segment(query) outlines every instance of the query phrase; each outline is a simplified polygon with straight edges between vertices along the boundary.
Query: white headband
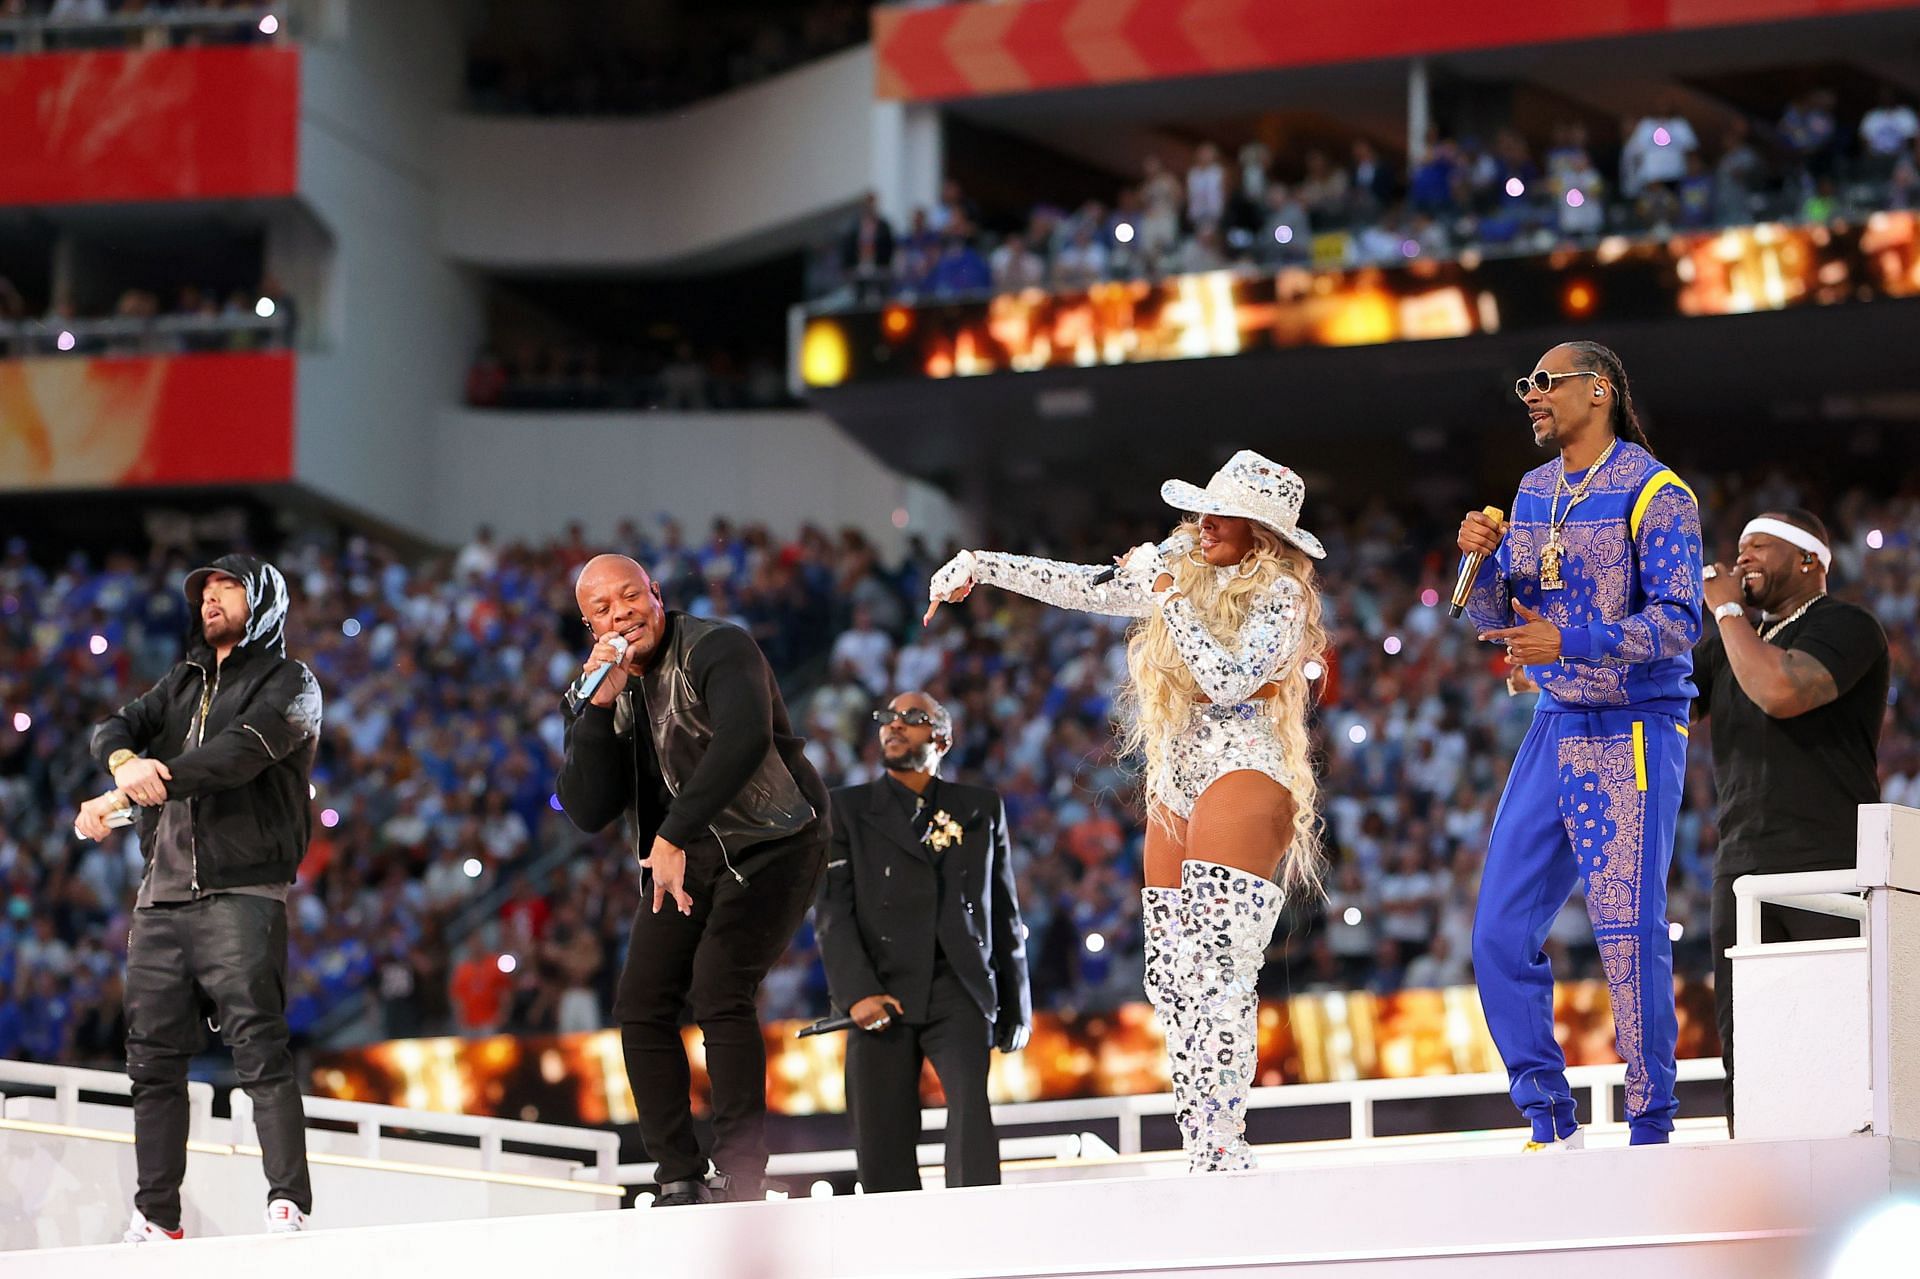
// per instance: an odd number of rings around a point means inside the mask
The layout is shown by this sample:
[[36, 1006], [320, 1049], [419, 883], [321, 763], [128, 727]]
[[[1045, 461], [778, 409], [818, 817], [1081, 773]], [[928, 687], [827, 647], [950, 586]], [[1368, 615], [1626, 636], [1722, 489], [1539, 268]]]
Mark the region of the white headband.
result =
[[1749, 536], [1756, 533], [1764, 533], [1812, 554], [1818, 558], [1824, 570], [1831, 570], [1832, 553], [1828, 545], [1810, 532], [1782, 521], [1763, 516], [1751, 520], [1742, 531], [1739, 539], [1743, 541]]

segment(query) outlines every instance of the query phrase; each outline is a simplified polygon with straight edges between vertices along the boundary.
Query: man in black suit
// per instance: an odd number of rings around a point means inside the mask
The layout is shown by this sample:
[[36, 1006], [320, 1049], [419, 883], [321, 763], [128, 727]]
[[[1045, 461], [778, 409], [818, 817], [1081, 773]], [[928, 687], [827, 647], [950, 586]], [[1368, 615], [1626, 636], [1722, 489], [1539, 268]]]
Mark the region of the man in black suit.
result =
[[992, 790], [937, 779], [938, 766], [953, 740], [951, 715], [926, 693], [909, 691], [876, 712], [886, 777], [833, 792], [831, 841], [826, 879], [815, 918], [834, 1003], [855, 1021], [846, 1052], [846, 1088], [862, 1186], [868, 1192], [920, 1189], [916, 1148], [921, 1130], [919, 1084], [924, 1062], [931, 1060], [947, 1097], [946, 1180], [948, 1186], [999, 1184], [998, 1142], [986, 1093], [991, 1049], [1015, 1052], [1027, 1042], [1032, 1014], [1024, 945], [1003, 803]]

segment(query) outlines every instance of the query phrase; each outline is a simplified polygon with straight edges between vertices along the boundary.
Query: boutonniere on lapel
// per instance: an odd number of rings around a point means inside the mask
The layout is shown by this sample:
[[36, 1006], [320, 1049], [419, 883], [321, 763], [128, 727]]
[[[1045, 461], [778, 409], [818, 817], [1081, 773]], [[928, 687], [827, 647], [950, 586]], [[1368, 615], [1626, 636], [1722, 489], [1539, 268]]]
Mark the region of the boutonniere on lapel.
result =
[[959, 823], [943, 808], [935, 813], [929, 826], [921, 840], [935, 852], [942, 852], [962, 842], [962, 829]]

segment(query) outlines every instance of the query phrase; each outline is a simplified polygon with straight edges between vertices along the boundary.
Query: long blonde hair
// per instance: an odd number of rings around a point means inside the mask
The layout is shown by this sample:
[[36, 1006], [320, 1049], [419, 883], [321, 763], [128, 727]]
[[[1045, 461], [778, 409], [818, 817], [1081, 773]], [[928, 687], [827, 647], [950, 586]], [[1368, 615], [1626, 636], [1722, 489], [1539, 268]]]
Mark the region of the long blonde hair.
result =
[[[1168, 567], [1177, 590], [1184, 594], [1211, 635], [1230, 646], [1255, 603], [1275, 590], [1280, 578], [1289, 578], [1301, 588], [1303, 629], [1299, 646], [1273, 678], [1280, 691], [1267, 701], [1286, 770], [1292, 776], [1293, 825], [1277, 878], [1284, 888], [1317, 891], [1322, 881], [1323, 859], [1320, 842], [1317, 785], [1307, 725], [1312, 689], [1304, 671], [1309, 662], [1323, 667], [1327, 641], [1311, 559], [1264, 525], [1248, 521], [1255, 546], [1236, 568], [1222, 575], [1195, 550], [1170, 560]], [[1185, 727], [1203, 691], [1173, 641], [1166, 623], [1157, 611], [1131, 627], [1127, 645], [1128, 680], [1116, 705], [1123, 749], [1144, 756], [1146, 777], [1150, 782], [1161, 774], [1172, 739]], [[1199, 524], [1188, 520], [1175, 530], [1199, 540]], [[1167, 816], [1154, 805], [1149, 820], [1167, 822]]]

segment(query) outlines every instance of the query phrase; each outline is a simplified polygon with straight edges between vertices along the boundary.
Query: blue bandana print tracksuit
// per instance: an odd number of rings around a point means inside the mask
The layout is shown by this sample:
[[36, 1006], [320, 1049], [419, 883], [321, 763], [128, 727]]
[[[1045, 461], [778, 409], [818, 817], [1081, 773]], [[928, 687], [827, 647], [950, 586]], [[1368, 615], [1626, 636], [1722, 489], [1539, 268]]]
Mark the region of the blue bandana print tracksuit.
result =
[[1541, 1142], [1572, 1133], [1576, 1113], [1554, 1027], [1552, 971], [1543, 950], [1551, 924], [1577, 883], [1581, 884], [1610, 991], [1618, 1052], [1627, 1065], [1625, 1100], [1634, 1144], [1663, 1143], [1673, 1126], [1676, 1034], [1666, 888], [1683, 782], [1689, 705], [1695, 694], [1690, 653], [1702, 630], [1702, 539], [1697, 501], [1688, 486], [1639, 446], [1622, 439], [1560, 529], [1562, 589], [1541, 590], [1539, 567], [1561, 464], [1551, 461], [1524, 477], [1501, 549], [1481, 570], [1468, 608], [1479, 630], [1519, 625], [1513, 602], [1525, 603], [1561, 629], [1563, 662], [1528, 669], [1543, 691], [1497, 810], [1482, 878], [1473, 935], [1474, 967], [1488, 1026], [1509, 1073], [1511, 1095]]

